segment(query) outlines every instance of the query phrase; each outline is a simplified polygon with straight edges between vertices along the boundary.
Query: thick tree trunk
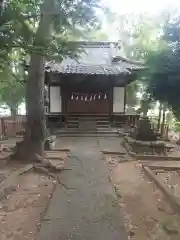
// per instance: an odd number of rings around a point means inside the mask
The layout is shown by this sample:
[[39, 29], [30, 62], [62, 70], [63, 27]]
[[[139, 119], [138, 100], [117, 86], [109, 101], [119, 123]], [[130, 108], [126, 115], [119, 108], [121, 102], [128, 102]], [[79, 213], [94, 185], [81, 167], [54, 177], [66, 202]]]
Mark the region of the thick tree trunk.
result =
[[44, 104], [44, 57], [39, 55], [32, 55], [31, 58], [31, 62], [29, 70], [29, 75], [27, 84], [26, 89], [27, 87], [27, 118], [26, 141], [28, 140], [29, 144], [31, 144], [31, 150], [33, 154], [36, 154], [43, 155], [45, 131], [45, 125]]
[[45, 127], [44, 102], [44, 57], [39, 55], [32, 55], [29, 70], [28, 79], [26, 85], [26, 109], [27, 113], [26, 126], [26, 133], [23, 142], [16, 143], [15, 153], [14, 157], [23, 161], [34, 161], [36, 154], [43, 156], [44, 150], [44, 143]]
[[26, 87], [26, 100], [27, 120], [26, 133], [23, 143], [17, 144], [15, 157], [24, 160], [28, 159], [33, 161], [36, 154], [43, 156], [44, 154], [44, 149], [45, 127], [44, 102], [44, 76], [45, 54], [44, 49], [48, 44], [51, 38], [50, 32], [53, 18], [54, 5], [54, 1], [44, 0], [41, 9], [41, 18], [39, 26], [36, 35], [34, 45], [34, 53], [31, 54], [31, 59], [28, 73], [28, 77]]

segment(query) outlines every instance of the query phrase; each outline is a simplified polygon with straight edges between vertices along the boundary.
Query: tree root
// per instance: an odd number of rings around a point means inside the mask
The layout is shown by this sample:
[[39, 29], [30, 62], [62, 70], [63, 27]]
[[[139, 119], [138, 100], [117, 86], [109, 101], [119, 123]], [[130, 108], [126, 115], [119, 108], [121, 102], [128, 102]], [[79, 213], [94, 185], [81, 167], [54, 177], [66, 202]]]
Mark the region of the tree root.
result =
[[32, 164], [32, 167], [26, 170], [26, 169], [19, 175], [23, 175], [29, 172], [33, 171], [47, 176], [52, 179], [57, 183], [61, 185], [67, 190], [71, 189], [69, 188], [65, 185], [65, 184], [60, 181], [58, 176], [56, 176], [51, 172], [44, 166], [40, 164]]
[[[14, 160], [24, 161], [24, 159], [32, 165], [32, 167], [27, 170], [25, 168], [25, 170], [21, 175], [31, 171], [35, 171], [39, 173], [41, 173], [48, 176], [55, 181], [61, 185], [66, 189], [70, 189], [58, 179], [60, 178], [53, 173], [62, 172], [68, 170], [73, 170], [71, 169], [67, 169], [61, 166], [56, 165], [50, 162], [52, 161], [49, 160], [53, 160], [53, 157], [48, 160], [46, 157], [46, 151], [45, 154], [43, 156], [36, 154], [32, 154], [34, 151], [32, 144], [31, 144], [27, 141], [23, 141], [21, 142], [17, 142], [16, 145], [13, 150], [14, 153], [11, 155], [11, 159]], [[60, 157], [59, 158], [59, 159], [64, 161], [64, 159]], [[55, 159], [58, 160], [58, 158]]]
[[43, 159], [43, 157], [39, 155], [36, 155], [33, 161], [33, 162], [29, 168], [24, 170], [20, 175], [23, 175], [31, 171], [35, 171], [36, 172], [47, 176], [52, 179], [56, 182], [61, 185], [67, 190], [71, 189], [69, 188], [66, 185], [60, 181], [59, 177], [52, 173], [55, 172], [60, 172], [68, 170], [73, 170], [71, 169], [66, 169], [66, 168], [53, 165], [51, 162], [45, 159]]
[[59, 172], [67, 170], [73, 170], [71, 169], [67, 169], [63, 167], [52, 164], [49, 160], [45, 159], [41, 156], [36, 154], [35, 157], [35, 162], [39, 163], [40, 165], [41, 166], [50, 170], [53, 172], [57, 172], [55, 171]]
[[67, 190], [69, 190], [69, 189], [65, 184], [60, 181], [58, 176], [56, 176], [50, 172], [46, 168], [41, 166], [42, 165], [34, 165], [33, 168], [35, 172], [40, 173], [46, 175], [52, 179], [56, 182], [61, 185]]

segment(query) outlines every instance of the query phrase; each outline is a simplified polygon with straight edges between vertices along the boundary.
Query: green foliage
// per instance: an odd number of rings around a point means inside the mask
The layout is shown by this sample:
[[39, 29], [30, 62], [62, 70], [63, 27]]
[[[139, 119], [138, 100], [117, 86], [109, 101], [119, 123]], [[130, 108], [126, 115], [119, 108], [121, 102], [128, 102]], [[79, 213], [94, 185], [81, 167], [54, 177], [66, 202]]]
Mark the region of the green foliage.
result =
[[24, 98], [24, 71], [21, 60], [22, 56], [21, 52], [17, 51], [14, 51], [9, 58], [11, 62], [12, 63], [4, 67], [2, 72], [0, 72], [0, 102], [3, 103], [7, 104], [11, 110], [14, 114], [17, 112], [18, 105], [21, 103]]
[[108, 41], [108, 35], [104, 30], [100, 29], [95, 29], [91, 31], [85, 36], [85, 39], [92, 41]]
[[53, 10], [48, 13], [50, 18], [53, 22], [50, 35], [46, 38], [49, 40], [45, 43], [34, 45], [34, 42], [37, 29], [41, 19], [40, 9], [42, 6], [43, 2], [39, 0], [11, 0], [6, 3], [1, 15], [0, 16], [0, 71], [3, 71], [4, 65], [9, 65], [9, 56], [13, 49], [23, 49], [27, 57], [32, 53], [35, 54], [42, 54], [48, 56], [56, 55], [61, 59], [64, 57], [69, 56], [76, 57], [77, 44], [69, 43], [68, 40], [73, 40], [72, 35], [75, 40], [93, 28], [98, 26], [99, 22], [96, 15], [96, 11], [99, 6], [99, 0], [84, 0], [80, 1], [72, 0], [52, 0], [52, 5], [54, 4]]
[[0, 72], [4, 72], [4, 68], [11, 66], [11, 60], [9, 56], [11, 56], [13, 50], [24, 52], [24, 58], [29, 59], [30, 54], [42, 54], [48, 56], [56, 56], [61, 60], [62, 58], [67, 56], [76, 57], [78, 53], [78, 45], [68, 41], [71, 40], [76, 40], [93, 28], [98, 26], [99, 22], [96, 16], [96, 11], [99, 6], [99, 0], [84, 0], [80, 1], [72, 0], [52, 0], [51, 3], [54, 4], [53, 11], [48, 12], [49, 18], [53, 22], [50, 33], [46, 33], [48, 41], [36, 44], [34, 44], [37, 28], [41, 20], [40, 7], [42, 7], [43, 1], [37, 0], [11, 0], [7, 1], [0, 16]]
[[[149, 49], [153, 50], [158, 48], [160, 28], [160, 23], [162, 20], [160, 16], [156, 17], [149, 16], [144, 14], [139, 14], [135, 15], [129, 14], [127, 15], [121, 15], [117, 21], [119, 25], [118, 24], [119, 36], [119, 41], [121, 45], [121, 51], [126, 57], [140, 61], [143, 63], [149, 51]], [[146, 88], [147, 82], [144, 77], [144, 73], [138, 76], [138, 81], [134, 82], [127, 87], [127, 97], [128, 105], [134, 106], [137, 105], [141, 105], [137, 112], [139, 113], [143, 113], [143, 115], [147, 115], [147, 111], [151, 108], [153, 102], [149, 99], [144, 99], [146, 94]], [[137, 97], [137, 92], [140, 91], [140, 87], [144, 90], [140, 93], [144, 95], [142, 99], [139, 103], [139, 99]]]
[[159, 100], [160, 102], [167, 103], [169, 107], [170, 107], [177, 118], [180, 118], [180, 66], [180, 45], [179, 38], [177, 33], [179, 28], [179, 20], [175, 23], [176, 22], [170, 23], [172, 22], [166, 24], [163, 29], [163, 33], [161, 43], [162, 43], [155, 51], [149, 50], [149, 51], [146, 57], [146, 63], [148, 68], [144, 74], [146, 82], [148, 91], [155, 100]]
[[0, 102], [8, 105], [12, 112], [17, 112], [17, 109], [20, 103], [23, 101], [24, 97], [24, 85], [21, 81], [20, 83], [20, 79], [17, 79], [18, 76], [15, 76], [11, 75], [10, 70], [9, 68], [8, 73], [7, 71], [5, 75], [5, 71], [1, 77], [0, 88]]
[[73, 0], [52, 0], [48, 2], [53, 6], [51, 11], [50, 9], [46, 9], [48, 13], [48, 19], [52, 22], [50, 32], [41, 32], [41, 38], [37, 38], [37, 31], [42, 19], [46, 17], [45, 15], [41, 14], [44, 1], [38, 0], [11, 0], [6, 2], [2, 9], [1, 7], [0, 22], [0, 101], [6, 103], [11, 108], [15, 110], [24, 97], [24, 83], [22, 80], [24, 76], [23, 62], [29, 60], [31, 54], [37, 54], [44, 55], [48, 58], [55, 57], [61, 59], [68, 56], [72, 57], [76, 57], [81, 50], [79, 45], [68, 41], [71, 40], [76, 40], [93, 28], [98, 26], [99, 22], [96, 16], [96, 11], [99, 6], [99, 0], [83, 0], [79, 1]]
[[180, 133], [180, 122], [175, 122], [174, 127], [175, 125], [175, 131]]
[[156, 46], [157, 39], [159, 38], [160, 27], [159, 26], [160, 21], [159, 17], [154, 17], [143, 14], [125, 14], [127, 15], [122, 15], [117, 18], [118, 25], [117, 27], [119, 31], [119, 40], [121, 44], [121, 51], [128, 57], [132, 59], [139, 60], [143, 60], [146, 55], [149, 48], [155, 48]]
[[139, 87], [139, 82], [137, 81], [135, 81], [133, 82], [126, 87], [126, 103], [128, 106], [132, 106], [133, 107], [139, 104], [137, 96], [137, 92], [139, 91], [140, 85]]

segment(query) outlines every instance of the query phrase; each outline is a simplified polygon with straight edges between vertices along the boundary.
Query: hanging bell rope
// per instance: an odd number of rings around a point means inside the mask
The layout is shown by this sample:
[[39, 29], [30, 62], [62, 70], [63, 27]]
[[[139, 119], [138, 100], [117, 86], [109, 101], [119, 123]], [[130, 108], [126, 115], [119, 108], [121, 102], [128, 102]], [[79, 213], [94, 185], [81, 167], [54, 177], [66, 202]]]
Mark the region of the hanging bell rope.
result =
[[73, 99], [77, 100], [80, 99], [82, 101], [90, 101], [98, 99], [100, 100], [101, 99], [107, 99], [107, 94], [105, 93], [87, 94], [83, 93], [75, 93], [73, 92], [71, 96], [71, 100], [75, 100]]

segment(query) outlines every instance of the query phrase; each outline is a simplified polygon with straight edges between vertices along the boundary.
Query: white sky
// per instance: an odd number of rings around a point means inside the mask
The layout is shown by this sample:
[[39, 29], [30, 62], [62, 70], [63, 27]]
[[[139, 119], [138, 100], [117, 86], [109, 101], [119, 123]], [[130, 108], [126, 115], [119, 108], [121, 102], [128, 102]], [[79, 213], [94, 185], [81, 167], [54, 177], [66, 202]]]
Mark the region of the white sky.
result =
[[[162, 14], [162, 11], [166, 13], [175, 11], [176, 13], [180, 12], [180, 0], [102, 0], [103, 4], [108, 7], [114, 13], [118, 15], [131, 14], [147, 13], [149, 17], [150, 16], [153, 15], [157, 15], [158, 13]], [[109, 23], [107, 23], [104, 19], [103, 28], [107, 31], [108, 31], [109, 40], [112, 41], [116, 41], [120, 39], [117, 35], [117, 30], [112, 23], [109, 27]]]
[[104, 0], [105, 3], [115, 12], [124, 14], [125, 13], [139, 13], [144, 12], [153, 13], [151, 14], [157, 13], [165, 9], [174, 8], [179, 8], [180, 10], [180, 0]]

